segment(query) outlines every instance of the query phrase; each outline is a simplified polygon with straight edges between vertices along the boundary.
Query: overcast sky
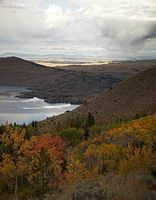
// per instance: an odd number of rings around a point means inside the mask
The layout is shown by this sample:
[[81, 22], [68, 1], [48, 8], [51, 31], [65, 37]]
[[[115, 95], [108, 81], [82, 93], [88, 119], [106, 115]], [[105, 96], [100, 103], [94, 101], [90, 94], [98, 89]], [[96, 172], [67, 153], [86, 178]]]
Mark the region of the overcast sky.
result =
[[52, 58], [61, 58], [66, 57], [94, 59], [107, 60], [133, 59], [146, 58], [156, 58], [156, 0], [0, 0], [0, 55], [6, 55], [11, 52], [13, 55], [28, 54], [28, 57], [34, 56]]

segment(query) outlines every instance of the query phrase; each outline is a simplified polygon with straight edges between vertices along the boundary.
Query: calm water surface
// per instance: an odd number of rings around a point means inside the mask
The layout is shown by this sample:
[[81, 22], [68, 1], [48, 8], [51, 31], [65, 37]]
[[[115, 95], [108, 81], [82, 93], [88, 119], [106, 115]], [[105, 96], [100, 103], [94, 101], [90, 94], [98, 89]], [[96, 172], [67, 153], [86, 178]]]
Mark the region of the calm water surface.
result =
[[45, 103], [43, 99], [39, 99], [35, 97], [30, 99], [21, 99], [15, 96], [26, 90], [25, 88], [21, 87], [4, 86], [0, 86], [0, 124], [3, 124], [7, 122], [12, 123], [17, 122], [15, 123], [22, 124], [24, 123], [28, 124], [35, 120], [37, 121], [45, 119], [48, 117], [52, 116], [56, 116], [65, 112], [68, 110], [72, 110], [79, 106], [78, 105], [64, 104], [53, 104]]

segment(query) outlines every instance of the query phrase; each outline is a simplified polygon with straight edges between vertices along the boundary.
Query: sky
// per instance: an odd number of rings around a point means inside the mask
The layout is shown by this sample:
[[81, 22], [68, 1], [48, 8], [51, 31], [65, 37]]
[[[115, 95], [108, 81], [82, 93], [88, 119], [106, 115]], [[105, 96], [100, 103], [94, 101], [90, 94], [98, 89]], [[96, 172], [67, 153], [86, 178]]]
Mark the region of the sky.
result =
[[0, 0], [0, 56], [6, 56], [10, 55], [19, 56], [26, 58], [49, 59], [73, 59], [104, 60], [150, 59], [156, 58], [156, 0]]

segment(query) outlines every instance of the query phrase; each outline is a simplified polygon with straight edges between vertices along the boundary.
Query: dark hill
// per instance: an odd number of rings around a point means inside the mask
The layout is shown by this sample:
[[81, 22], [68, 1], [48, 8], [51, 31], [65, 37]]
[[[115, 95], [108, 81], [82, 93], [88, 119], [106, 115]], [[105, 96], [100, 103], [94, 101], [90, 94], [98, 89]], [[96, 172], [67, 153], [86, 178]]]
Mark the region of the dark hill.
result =
[[32, 90], [31, 92], [22, 94], [22, 97], [34, 97], [34, 96], [45, 99], [47, 102], [56, 103], [64, 103], [68, 102], [76, 104], [80, 104], [95, 95], [111, 87], [116, 84], [122, 80], [126, 79], [131, 76], [138, 73], [144, 69], [145, 69], [156, 64], [156, 60], [150, 61], [143, 61], [112, 63], [112, 64], [96, 66], [74, 66], [59, 68], [61, 67], [54, 68], [50, 68], [27, 61], [19, 58], [13, 57], [9, 57], [7, 58], [0, 58], [0, 85], [6, 85], [25, 86], [31, 88]]
[[33, 89], [32, 92], [26, 93], [22, 97], [32, 97], [36, 96], [44, 99], [48, 102], [57, 103], [55, 102], [63, 103], [68, 102], [77, 104], [81, 103], [90, 97], [100, 92], [105, 89], [106, 89], [119, 82], [122, 79], [114, 77], [110, 74], [100, 73], [100, 74], [85, 72], [74, 71], [56, 68], [50, 68], [27, 61], [14, 57], [7, 58], [0, 58], [0, 85], [6, 85], [25, 86]]
[[[57, 123], [59, 121], [64, 124], [68, 124], [68, 122], [81, 116], [86, 116], [90, 111], [95, 119], [97, 123], [108, 123], [114, 121], [118, 119], [129, 118], [133, 118], [137, 115], [141, 115], [154, 114], [156, 113], [156, 66], [149, 69], [127, 80], [120, 83], [109, 90], [100, 94], [89, 100], [84, 104], [71, 112], [67, 112], [63, 115], [58, 116], [56, 119]], [[53, 123], [50, 123], [52, 119], [44, 120], [40, 125], [47, 123], [47, 130], [53, 127]], [[46, 125], [44, 128], [45, 129]]]

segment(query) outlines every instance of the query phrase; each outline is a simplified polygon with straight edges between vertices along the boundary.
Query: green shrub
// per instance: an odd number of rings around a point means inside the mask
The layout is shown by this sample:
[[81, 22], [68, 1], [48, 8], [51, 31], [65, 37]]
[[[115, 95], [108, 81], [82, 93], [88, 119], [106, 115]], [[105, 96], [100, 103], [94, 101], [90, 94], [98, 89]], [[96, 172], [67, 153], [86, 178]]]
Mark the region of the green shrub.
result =
[[98, 135], [103, 131], [103, 127], [102, 127], [98, 125], [94, 125], [90, 127], [89, 130], [89, 135], [92, 136]]
[[66, 141], [69, 142], [70, 145], [74, 145], [78, 144], [78, 143], [82, 138], [82, 131], [81, 129], [71, 128], [66, 128], [68, 129], [63, 129], [60, 133], [60, 137]]

